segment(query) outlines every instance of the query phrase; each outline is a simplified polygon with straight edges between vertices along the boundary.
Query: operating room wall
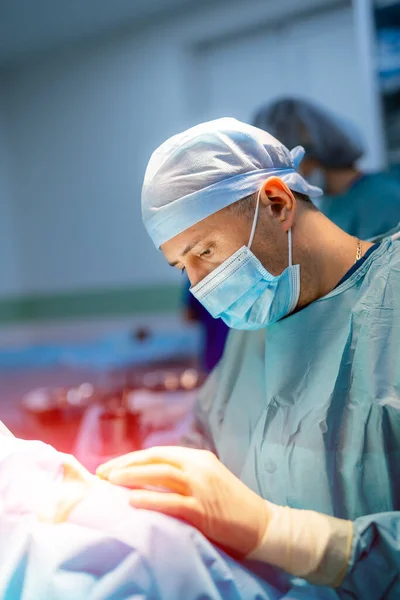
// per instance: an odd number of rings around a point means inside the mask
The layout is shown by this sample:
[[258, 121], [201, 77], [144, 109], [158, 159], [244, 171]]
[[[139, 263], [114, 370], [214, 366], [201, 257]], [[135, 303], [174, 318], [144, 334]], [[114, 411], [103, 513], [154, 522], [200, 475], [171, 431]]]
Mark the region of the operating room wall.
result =
[[155, 87], [146, 75], [149, 71], [157, 78], [167, 106], [173, 106], [174, 98], [169, 99], [165, 77], [150, 44], [147, 49], [145, 39], [119, 40], [73, 51], [24, 67], [13, 74], [8, 91], [8, 114], [13, 127], [11, 154], [18, 166], [18, 176], [15, 182], [18, 208], [23, 217], [20, 237], [24, 288], [27, 293], [60, 291], [96, 287], [129, 285], [170, 279], [170, 273], [148, 239], [140, 221], [140, 196], [141, 180], [150, 150], [160, 139], [151, 134], [166, 116], [155, 99]]
[[[210, 53], [217, 40], [227, 40], [233, 47], [236, 35], [239, 43], [246, 36], [260, 38], [274, 20], [295, 19], [297, 11], [311, 14], [322, 7], [347, 11], [343, 18], [352, 18], [349, 3], [308, 0], [295, 5], [289, 0], [275, 1], [249, 0], [245, 3], [233, 2], [230, 10], [216, 2], [214, 7], [154, 23], [141, 30], [132, 27], [113, 35], [80, 43], [25, 62], [8, 75], [6, 114], [12, 133], [8, 148], [14, 167], [13, 185], [19, 222], [18, 241], [19, 269], [11, 266], [2, 294], [11, 291], [37, 294], [165, 283], [180, 283], [179, 275], [167, 266], [148, 238], [140, 219], [140, 191], [145, 167], [152, 150], [168, 136], [195, 123], [200, 118], [214, 118], [224, 107], [221, 98], [208, 108], [201, 95], [201, 70], [213, 57]], [[255, 56], [253, 65], [250, 52], [247, 69], [260, 84], [249, 92], [248, 116], [250, 120], [255, 107], [266, 99], [264, 91], [272, 89], [260, 68], [260, 56]], [[276, 61], [279, 74], [279, 44], [285, 44], [284, 37], [270, 47], [274, 56], [265, 56], [266, 61]], [[232, 77], [236, 76], [238, 91], [244, 73], [231, 67]], [[239, 117], [246, 118], [246, 112], [242, 105]], [[357, 56], [349, 56], [347, 60], [357, 62]], [[340, 60], [336, 69], [340, 83]], [[338, 93], [338, 109], [343, 107]]]
[[12, 167], [10, 159], [9, 146], [9, 134], [10, 134], [5, 103], [5, 95], [6, 77], [0, 73], [0, 296], [21, 292], [22, 285], [19, 260], [20, 258], [19, 248], [18, 244], [20, 239], [18, 228], [18, 220], [16, 200], [12, 183]]

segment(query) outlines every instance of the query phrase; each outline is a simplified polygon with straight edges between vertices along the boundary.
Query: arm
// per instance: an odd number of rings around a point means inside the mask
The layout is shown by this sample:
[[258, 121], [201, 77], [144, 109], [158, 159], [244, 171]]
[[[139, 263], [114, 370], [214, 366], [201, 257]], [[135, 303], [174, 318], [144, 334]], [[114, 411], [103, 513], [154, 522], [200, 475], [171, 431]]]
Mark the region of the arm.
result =
[[340, 597], [344, 599], [359, 598], [366, 600], [396, 599], [400, 597], [400, 512], [389, 512], [361, 517], [355, 520], [351, 554], [346, 574], [338, 590]]
[[[130, 501], [133, 506], [181, 517], [196, 527], [208, 538], [239, 558], [261, 561], [315, 584], [336, 588], [339, 597], [345, 600], [357, 598], [364, 600], [394, 600], [400, 597], [400, 524], [399, 513], [386, 513], [357, 519], [353, 522], [332, 517], [318, 512], [279, 506], [261, 498], [246, 486], [209, 452], [187, 448], [161, 447], [133, 453], [113, 460], [98, 469], [99, 475], [117, 484], [133, 488]], [[161, 494], [154, 486], [165, 488]]]
[[359, 598], [366, 600], [393, 600], [400, 597], [400, 512], [390, 512], [357, 518], [353, 523], [311, 511], [300, 510], [277, 506], [267, 502], [269, 514], [269, 524], [259, 545], [247, 558], [264, 562], [277, 566], [294, 575], [302, 577], [313, 583], [335, 587], [340, 598], [344, 600]]

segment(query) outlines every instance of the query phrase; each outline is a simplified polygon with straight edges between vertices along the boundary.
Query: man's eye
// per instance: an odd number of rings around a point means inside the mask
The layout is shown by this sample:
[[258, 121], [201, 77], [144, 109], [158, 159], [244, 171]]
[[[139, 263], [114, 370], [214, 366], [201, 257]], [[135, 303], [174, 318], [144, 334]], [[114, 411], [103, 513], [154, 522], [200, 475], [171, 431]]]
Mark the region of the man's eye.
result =
[[208, 248], [204, 250], [200, 253], [201, 258], [202, 257], [209, 256], [211, 254], [211, 250], [212, 249]]

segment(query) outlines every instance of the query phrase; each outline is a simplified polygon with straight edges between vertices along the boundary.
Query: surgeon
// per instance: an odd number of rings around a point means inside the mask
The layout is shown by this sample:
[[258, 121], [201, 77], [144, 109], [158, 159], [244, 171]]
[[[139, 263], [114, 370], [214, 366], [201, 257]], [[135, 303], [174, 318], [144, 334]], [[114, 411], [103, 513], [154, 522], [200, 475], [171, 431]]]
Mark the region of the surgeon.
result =
[[216, 317], [232, 328], [223, 356], [200, 394], [192, 436], [185, 441], [193, 447], [155, 448], [123, 456], [100, 467], [97, 474], [113, 483], [132, 488], [131, 505], [183, 518], [235, 557], [260, 560], [298, 578], [330, 587], [339, 598], [372, 600], [400, 598], [400, 244], [390, 239], [374, 245], [346, 233], [319, 211], [310, 200], [322, 194], [297, 172], [304, 152], [299, 146], [291, 151], [266, 132], [228, 117], [199, 125], [169, 139], [154, 152], [147, 167], [142, 194], [143, 222], [157, 249], [161, 250], [171, 266], [187, 272], [193, 295]]
[[318, 201], [318, 206], [325, 215], [346, 232], [362, 239], [378, 238], [391, 230], [400, 223], [400, 181], [387, 172], [365, 173], [357, 167], [357, 161], [365, 154], [365, 147], [360, 135], [352, 123], [305, 99], [297, 98], [281, 98], [260, 109], [253, 122], [256, 126], [271, 133], [289, 147], [301, 144], [307, 150], [299, 170], [308, 180], [317, 182], [324, 189], [324, 197]]

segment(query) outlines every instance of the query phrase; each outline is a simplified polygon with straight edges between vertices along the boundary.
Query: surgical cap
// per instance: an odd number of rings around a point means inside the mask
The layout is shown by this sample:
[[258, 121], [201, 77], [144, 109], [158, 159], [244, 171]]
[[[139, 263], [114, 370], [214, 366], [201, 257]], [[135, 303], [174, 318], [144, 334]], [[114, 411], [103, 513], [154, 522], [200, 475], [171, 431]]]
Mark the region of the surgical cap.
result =
[[145, 175], [142, 193], [142, 214], [144, 225], [157, 248], [167, 241], [200, 221], [222, 209], [258, 191], [265, 180], [272, 175], [280, 177], [292, 191], [315, 197], [322, 195], [321, 189], [308, 184], [296, 171], [305, 151], [299, 147], [290, 151], [277, 140], [266, 132], [232, 118], [222, 118], [198, 125], [167, 140], [151, 156]]
[[300, 144], [306, 147], [306, 155], [316, 159], [326, 168], [344, 168], [352, 166], [366, 151], [360, 134], [354, 124], [343, 117], [335, 114], [307, 100], [298, 98], [281, 98], [263, 107], [256, 115], [254, 119], [254, 125], [270, 132], [277, 137], [285, 144], [289, 146]]

